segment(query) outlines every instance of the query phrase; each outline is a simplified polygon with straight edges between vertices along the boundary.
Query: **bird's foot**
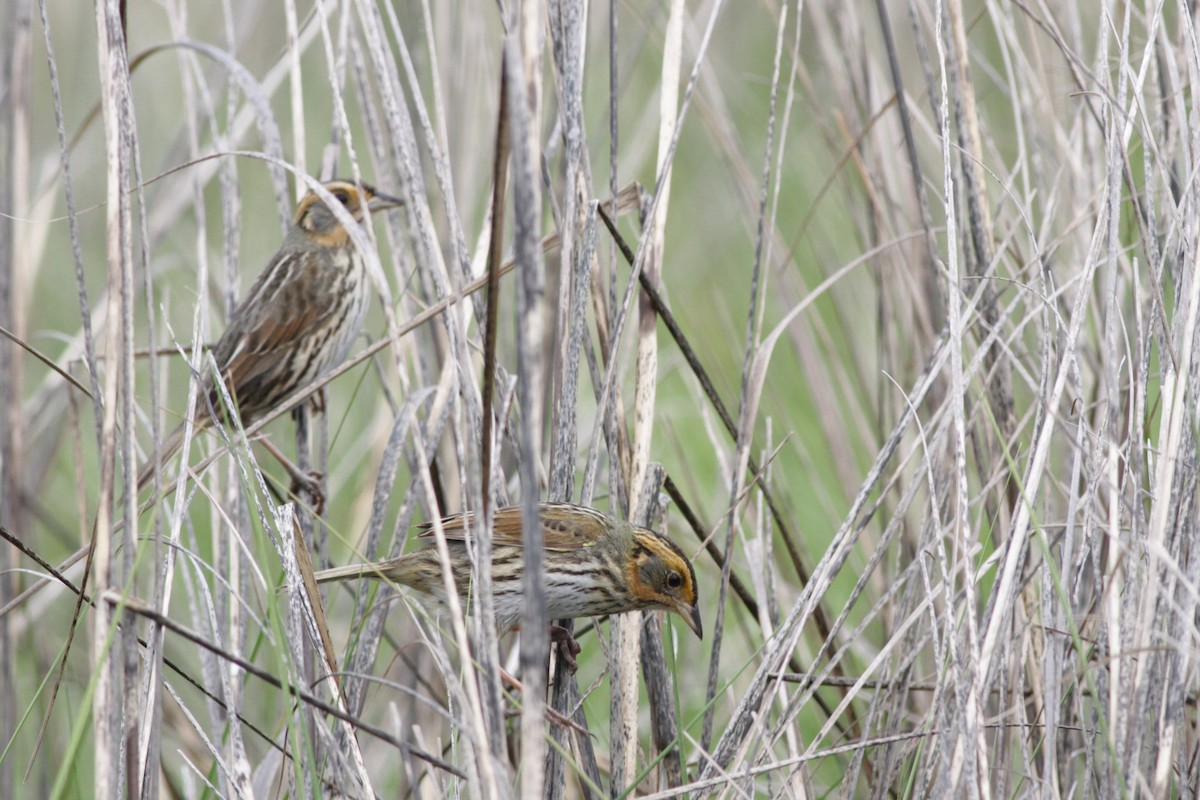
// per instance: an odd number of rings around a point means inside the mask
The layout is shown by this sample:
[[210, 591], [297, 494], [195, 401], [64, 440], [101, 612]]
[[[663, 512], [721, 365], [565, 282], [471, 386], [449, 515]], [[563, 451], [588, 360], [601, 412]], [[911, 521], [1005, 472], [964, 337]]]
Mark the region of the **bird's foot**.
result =
[[576, 657], [581, 651], [581, 647], [568, 630], [561, 626], [550, 624], [550, 641], [559, 645], [559, 657], [563, 659], [567, 665], [571, 674], [575, 674], [578, 668]]
[[293, 495], [299, 497], [302, 493], [307, 496], [315, 516], [323, 516], [326, 500], [323, 488], [324, 474], [317, 470], [311, 470], [307, 472], [296, 471], [291, 473], [292, 481], [289, 491]]

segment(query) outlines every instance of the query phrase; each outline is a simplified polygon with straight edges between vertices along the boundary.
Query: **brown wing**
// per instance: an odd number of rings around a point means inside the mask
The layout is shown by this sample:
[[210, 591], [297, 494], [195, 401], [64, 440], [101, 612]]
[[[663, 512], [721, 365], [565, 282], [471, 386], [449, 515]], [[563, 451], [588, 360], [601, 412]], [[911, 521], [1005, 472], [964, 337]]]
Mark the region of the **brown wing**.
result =
[[214, 357], [242, 406], [243, 418], [254, 415], [274, 405], [283, 393], [289, 393], [297, 387], [279, 379], [281, 371], [286, 371], [285, 360], [304, 356], [301, 340], [321, 330], [323, 318], [331, 312], [330, 303], [322, 302], [313, 264], [299, 270], [295, 259], [304, 257], [294, 251], [281, 250], [256, 281], [240, 305], [231, 316], [231, 324], [214, 349]]
[[[614, 522], [601, 512], [585, 507], [562, 503], [544, 503], [538, 508], [546, 550], [569, 551], [591, 546], [609, 530]], [[497, 545], [522, 546], [522, 508], [514, 506], [496, 510], [494, 515], [493, 534], [493, 543]], [[473, 512], [465, 515], [454, 515], [441, 520], [447, 540], [465, 540], [465, 531], [473, 516]], [[433, 536], [432, 523], [423, 523], [421, 537]]]

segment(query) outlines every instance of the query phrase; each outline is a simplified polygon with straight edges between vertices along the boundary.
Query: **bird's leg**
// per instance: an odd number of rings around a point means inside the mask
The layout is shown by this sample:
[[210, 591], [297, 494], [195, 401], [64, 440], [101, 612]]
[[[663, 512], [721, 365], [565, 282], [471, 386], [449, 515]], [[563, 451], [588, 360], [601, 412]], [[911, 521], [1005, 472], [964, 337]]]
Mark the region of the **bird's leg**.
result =
[[[553, 623], [549, 625], [550, 641], [559, 645], [559, 655], [567, 664], [572, 675], [576, 673], [578, 665], [575, 657], [581, 652], [581, 647], [568, 629]], [[520, 630], [519, 626], [514, 626], [513, 631]]]
[[298, 470], [294, 473], [291, 473], [292, 483], [289, 489], [290, 493], [297, 496], [302, 492], [306, 493], [310, 501], [315, 516], [319, 517], [323, 516], [325, 508], [325, 495], [322, 487], [323, 473], [317, 470], [312, 470], [305, 473]]
[[581, 651], [581, 647], [568, 630], [562, 626], [550, 624], [550, 641], [559, 645], [559, 655], [567, 664], [571, 674], [575, 674], [578, 667], [576, 657]]
[[313, 412], [324, 414], [326, 409], [326, 399], [324, 386], [316, 390], [310, 397], [310, 405]]
[[272, 443], [265, 438], [261, 442], [266, 450], [277, 459], [292, 480], [290, 491], [293, 495], [298, 495], [302, 492], [306, 493], [311, 502], [315, 514], [319, 516], [324, 512], [325, 498], [321, 485], [324, 473], [314, 470], [306, 472], [302, 470], [289, 459]]

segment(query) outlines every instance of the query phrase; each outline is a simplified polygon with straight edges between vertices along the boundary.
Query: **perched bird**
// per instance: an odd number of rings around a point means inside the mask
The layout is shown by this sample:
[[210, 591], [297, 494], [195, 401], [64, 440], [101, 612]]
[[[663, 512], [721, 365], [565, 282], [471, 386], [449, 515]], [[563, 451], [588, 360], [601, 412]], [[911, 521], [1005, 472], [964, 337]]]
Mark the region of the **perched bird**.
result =
[[[281, 247], [234, 310], [225, 331], [213, 349], [213, 355], [245, 426], [251, 423], [287, 397], [343, 362], [361, 329], [371, 296], [363, 261], [344, 226], [317, 193], [310, 191], [301, 199]], [[403, 200], [377, 192], [372, 186], [334, 179], [323, 186], [360, 223], [369, 212], [402, 205]], [[182, 424], [166, 438], [158, 453], [138, 474], [137, 489], [143, 488], [152, 476], [155, 464], [171, 457], [182, 443], [184, 428]], [[197, 431], [213, 424], [208, 405], [221, 414], [223, 405], [211, 376], [204, 383], [207, 405], [202, 399], [194, 422]]]
[[[544, 560], [547, 618], [554, 619], [600, 616], [645, 609], [663, 609], [676, 612], [699, 638], [703, 638], [694, 568], [682, 551], [672, 540], [654, 531], [615, 519], [594, 509], [565, 503], [542, 503], [538, 510], [544, 538]], [[502, 633], [519, 625], [523, 607], [522, 576], [524, 561], [522, 543], [522, 509], [510, 506], [494, 513], [492, 566], [491, 573], [497, 626]], [[446, 596], [438, 552], [431, 546], [389, 561], [328, 569], [314, 574], [318, 583], [373, 577], [408, 586], [445, 602]], [[473, 514], [448, 516], [442, 522], [451, 560], [451, 569], [459, 595], [465, 599], [470, 591], [471, 567], [465, 539]], [[574, 645], [564, 628], [552, 629], [552, 639]], [[424, 523], [420, 537], [433, 537], [432, 523]], [[568, 659], [579, 651], [576, 644], [569, 652]]]

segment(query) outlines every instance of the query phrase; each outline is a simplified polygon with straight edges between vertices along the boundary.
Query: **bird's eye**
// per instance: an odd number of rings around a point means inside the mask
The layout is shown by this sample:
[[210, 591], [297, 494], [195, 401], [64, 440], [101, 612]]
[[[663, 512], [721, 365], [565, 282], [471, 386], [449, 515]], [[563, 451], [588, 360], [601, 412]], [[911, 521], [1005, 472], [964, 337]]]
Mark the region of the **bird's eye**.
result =
[[348, 191], [340, 189], [332, 192], [333, 197], [344, 205], [348, 205], [350, 197]]
[[672, 572], [667, 577], [667, 586], [672, 589], [677, 589], [681, 587], [683, 583], [683, 577], [678, 573]]

